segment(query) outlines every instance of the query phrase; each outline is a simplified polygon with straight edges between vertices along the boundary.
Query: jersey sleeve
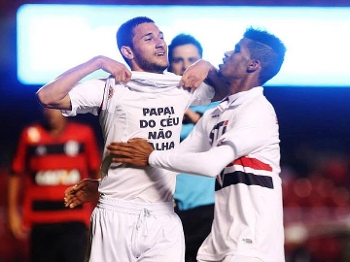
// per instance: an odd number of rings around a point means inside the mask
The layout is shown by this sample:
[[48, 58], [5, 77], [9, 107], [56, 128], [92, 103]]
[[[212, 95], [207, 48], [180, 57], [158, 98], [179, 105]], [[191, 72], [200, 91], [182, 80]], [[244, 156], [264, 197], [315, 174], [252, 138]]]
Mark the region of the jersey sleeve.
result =
[[10, 174], [20, 174], [24, 172], [25, 170], [26, 165], [27, 145], [28, 130], [26, 127], [21, 133], [20, 138], [18, 142], [17, 149], [12, 161]]
[[203, 127], [203, 122], [201, 118], [194, 129], [190, 134], [176, 149], [167, 151], [153, 151], [149, 158], [149, 164], [154, 167], [162, 168], [180, 173], [187, 173], [212, 177], [214, 177], [226, 166], [234, 159], [234, 151], [232, 147], [228, 145], [224, 145], [211, 148], [207, 138], [204, 138], [205, 134]]
[[278, 125], [275, 113], [272, 107], [267, 105], [265, 107], [261, 107], [250, 105], [248, 109], [239, 111], [240, 117], [233, 120], [233, 126], [215, 142], [211, 149], [208, 144], [205, 147], [205, 141], [209, 140], [205, 125], [205, 118], [206, 114], [201, 118], [189, 136], [173, 151], [152, 152], [149, 159], [150, 165], [167, 169], [178, 172], [196, 174], [208, 176], [215, 176], [230, 163], [243, 156], [247, 156], [252, 153], [271, 147], [279, 143], [278, 130]]
[[175, 152], [169, 151], [153, 151], [149, 158], [149, 162], [152, 167], [162, 168], [179, 173], [186, 173], [205, 176], [210, 177], [215, 177], [231, 162], [234, 157], [233, 149], [228, 145], [224, 145], [219, 147], [215, 147], [205, 152], [193, 153], [187, 153], [179, 154]]
[[94, 80], [90, 80], [77, 84], [68, 94], [71, 100], [72, 110], [68, 111], [69, 110], [62, 110], [63, 115], [68, 116], [75, 116], [78, 114], [83, 114], [90, 113], [94, 115], [98, 115], [99, 109], [102, 103], [103, 98], [104, 94], [104, 89], [106, 81], [103, 79], [96, 79]]

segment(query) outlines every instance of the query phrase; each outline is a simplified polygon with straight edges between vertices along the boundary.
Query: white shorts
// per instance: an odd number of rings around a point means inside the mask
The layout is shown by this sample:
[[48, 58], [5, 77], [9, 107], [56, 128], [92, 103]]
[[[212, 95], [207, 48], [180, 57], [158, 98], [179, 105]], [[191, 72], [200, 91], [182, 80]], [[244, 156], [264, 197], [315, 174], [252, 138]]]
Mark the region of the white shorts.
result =
[[86, 261], [93, 262], [165, 262], [183, 262], [184, 258], [185, 248], [184, 235], [181, 221], [178, 216], [174, 211], [172, 202], [160, 203], [147, 203], [127, 201], [101, 196], [98, 204], [91, 215], [91, 222], [88, 251]]

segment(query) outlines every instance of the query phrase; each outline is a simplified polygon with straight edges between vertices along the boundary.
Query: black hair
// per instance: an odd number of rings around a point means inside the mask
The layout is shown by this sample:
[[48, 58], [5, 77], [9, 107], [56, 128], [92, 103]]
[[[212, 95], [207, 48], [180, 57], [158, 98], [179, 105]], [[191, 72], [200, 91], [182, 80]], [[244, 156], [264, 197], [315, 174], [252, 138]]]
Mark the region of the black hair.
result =
[[279, 38], [272, 34], [266, 31], [249, 27], [245, 32], [243, 36], [250, 40], [248, 44], [248, 48], [250, 52], [251, 59], [256, 59], [260, 61], [261, 67], [261, 71], [259, 77], [261, 84], [265, 83], [273, 77], [279, 72], [284, 61], [285, 54], [286, 50], [285, 46]]
[[[132, 41], [135, 34], [134, 29], [139, 25], [145, 23], [154, 23], [154, 21], [148, 17], [140, 16], [141, 17], [136, 17], [129, 20], [122, 24], [117, 31], [116, 36], [116, 37], [118, 48], [120, 51], [122, 46], [128, 46], [132, 48], [133, 48], [133, 41]], [[122, 55], [125, 61], [129, 64], [129, 61]]]

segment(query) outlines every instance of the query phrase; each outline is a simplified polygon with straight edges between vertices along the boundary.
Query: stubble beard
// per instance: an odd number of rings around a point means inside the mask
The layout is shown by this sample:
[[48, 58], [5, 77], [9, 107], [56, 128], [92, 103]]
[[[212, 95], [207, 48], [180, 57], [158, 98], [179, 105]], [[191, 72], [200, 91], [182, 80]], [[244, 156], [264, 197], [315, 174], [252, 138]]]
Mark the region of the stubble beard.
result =
[[164, 63], [156, 62], [152, 62], [148, 61], [145, 59], [141, 57], [138, 57], [138, 63], [140, 68], [146, 72], [157, 73], [163, 73], [168, 66], [168, 62]]

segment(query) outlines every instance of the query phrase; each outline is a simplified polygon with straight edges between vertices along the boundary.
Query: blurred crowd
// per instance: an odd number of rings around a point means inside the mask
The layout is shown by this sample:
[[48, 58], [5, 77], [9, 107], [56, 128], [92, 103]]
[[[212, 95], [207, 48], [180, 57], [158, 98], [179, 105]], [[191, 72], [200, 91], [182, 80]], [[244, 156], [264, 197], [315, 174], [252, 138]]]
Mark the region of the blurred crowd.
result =
[[350, 176], [349, 156], [347, 153], [334, 150], [315, 149], [308, 145], [300, 145], [295, 152], [294, 162], [289, 165], [282, 165], [282, 172], [284, 204], [284, 212], [287, 262], [333, 262], [337, 261], [342, 262], [350, 261], [350, 252], [348, 251], [350, 242]]

